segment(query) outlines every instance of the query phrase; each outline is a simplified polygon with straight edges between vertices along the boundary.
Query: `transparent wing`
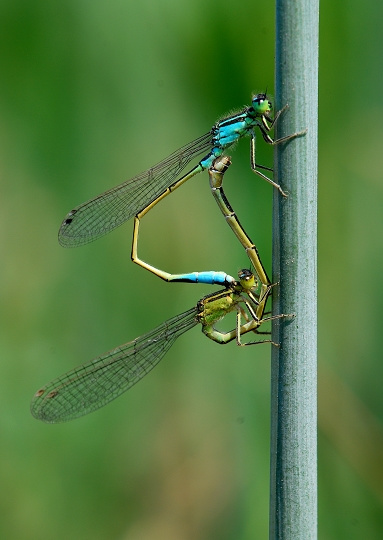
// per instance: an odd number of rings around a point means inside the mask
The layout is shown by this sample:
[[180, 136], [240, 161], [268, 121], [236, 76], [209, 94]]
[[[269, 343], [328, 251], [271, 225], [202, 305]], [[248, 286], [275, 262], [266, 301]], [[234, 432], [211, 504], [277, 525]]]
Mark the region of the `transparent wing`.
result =
[[61, 225], [58, 236], [60, 244], [65, 247], [74, 247], [86, 244], [106, 234], [132, 217], [154, 200], [173, 183], [179, 174], [192, 159], [210, 149], [212, 144], [212, 133], [210, 132], [175, 151], [168, 157], [151, 168], [94, 198], [80, 205], [68, 213]]
[[48, 423], [64, 422], [89, 413], [105, 405], [130, 388], [139, 381], [157, 365], [177, 338], [185, 332], [198, 324], [197, 317], [197, 306], [166, 321], [153, 330], [146, 334], [64, 374], [36, 392], [31, 403], [31, 412], [34, 417]]

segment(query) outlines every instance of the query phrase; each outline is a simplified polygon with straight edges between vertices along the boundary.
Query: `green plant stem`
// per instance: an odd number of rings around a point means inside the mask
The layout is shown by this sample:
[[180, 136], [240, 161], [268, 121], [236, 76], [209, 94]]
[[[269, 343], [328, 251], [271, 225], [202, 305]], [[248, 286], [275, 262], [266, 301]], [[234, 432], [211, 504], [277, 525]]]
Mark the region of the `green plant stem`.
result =
[[288, 103], [289, 107], [278, 125], [277, 138], [307, 128], [307, 134], [276, 147], [274, 167], [277, 181], [290, 194], [285, 200], [275, 191], [273, 205], [273, 282], [279, 282], [279, 287], [274, 287], [273, 312], [296, 315], [290, 320], [276, 321], [273, 327], [273, 341], [280, 343], [280, 348], [272, 348], [271, 461], [270, 540], [315, 540], [317, 536], [317, 364], [317, 185], [317, 118], [318, 96], [318, 0], [277, 0], [276, 13], [276, 110]]

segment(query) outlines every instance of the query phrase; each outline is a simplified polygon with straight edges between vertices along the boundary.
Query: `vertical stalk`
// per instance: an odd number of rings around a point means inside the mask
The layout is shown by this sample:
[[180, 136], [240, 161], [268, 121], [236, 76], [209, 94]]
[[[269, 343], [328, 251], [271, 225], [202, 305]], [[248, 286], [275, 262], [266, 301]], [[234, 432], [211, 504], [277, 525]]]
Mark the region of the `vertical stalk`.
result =
[[289, 107], [278, 124], [277, 138], [307, 128], [307, 135], [276, 146], [274, 168], [277, 181], [289, 195], [285, 200], [274, 190], [273, 213], [273, 282], [280, 282], [274, 289], [273, 313], [295, 314], [295, 318], [275, 323], [273, 327], [273, 341], [280, 343], [280, 348], [272, 349], [271, 462], [270, 540], [315, 540], [317, 536], [317, 380], [316, 376], [317, 346], [316, 270], [317, 244], [317, 121], [318, 99], [318, 34], [319, 0], [276, 0], [276, 110], [288, 103]]

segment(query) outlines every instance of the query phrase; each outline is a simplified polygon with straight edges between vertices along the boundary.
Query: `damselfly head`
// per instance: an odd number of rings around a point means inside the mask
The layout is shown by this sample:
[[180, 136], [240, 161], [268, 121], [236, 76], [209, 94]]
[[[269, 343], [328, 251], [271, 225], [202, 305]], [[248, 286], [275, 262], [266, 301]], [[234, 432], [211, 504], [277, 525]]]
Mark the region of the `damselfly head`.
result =
[[252, 102], [252, 106], [256, 113], [256, 114], [263, 115], [267, 115], [271, 112], [272, 108], [272, 104], [270, 100], [268, 98], [266, 93], [260, 93], [253, 97]]
[[258, 284], [254, 274], [248, 269], [241, 269], [238, 273], [239, 281], [242, 288], [246, 290], [250, 290], [256, 287], [257, 287]]

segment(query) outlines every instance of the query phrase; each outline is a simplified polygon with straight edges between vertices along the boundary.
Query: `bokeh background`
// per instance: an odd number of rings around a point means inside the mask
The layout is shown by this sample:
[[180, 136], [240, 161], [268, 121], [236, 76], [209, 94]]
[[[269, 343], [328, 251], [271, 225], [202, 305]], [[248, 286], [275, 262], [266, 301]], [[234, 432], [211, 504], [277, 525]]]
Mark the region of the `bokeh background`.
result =
[[[94, 414], [64, 425], [44, 425], [30, 417], [29, 402], [36, 389], [61, 373], [147, 331], [168, 318], [189, 308], [213, 287], [165, 283], [130, 263], [131, 223], [81, 249], [65, 250], [57, 243], [57, 231], [63, 217], [74, 206], [154, 164], [175, 149], [209, 130], [221, 115], [249, 103], [252, 91], [273, 91], [274, 55], [274, 3], [160, 0], [76, 2], [5, 0], [0, 5], [1, 82], [0, 87], [0, 144], [1, 166], [0, 228], [1, 243], [0, 480], [0, 537], [10, 539], [122, 539], [137, 540], [242, 539], [267, 538], [269, 485], [270, 347], [238, 349], [232, 344], [222, 348], [204, 338], [198, 327], [181, 337], [155, 371], [123, 397]], [[319, 215], [319, 511], [321, 540], [381, 539], [383, 534], [383, 417], [381, 332], [383, 307], [382, 264], [382, 120], [381, 24], [383, 7], [379, 2], [321, 1]], [[171, 272], [211, 269], [224, 270], [233, 275], [247, 263], [245, 254], [222, 219], [209, 192], [207, 175], [199, 175], [146, 216], [141, 229], [140, 256]], [[271, 187], [250, 173], [247, 140], [235, 149], [234, 163], [226, 178], [226, 191], [243, 224], [259, 248], [267, 268], [271, 269]], [[259, 162], [273, 163], [270, 149], [259, 143]]]

